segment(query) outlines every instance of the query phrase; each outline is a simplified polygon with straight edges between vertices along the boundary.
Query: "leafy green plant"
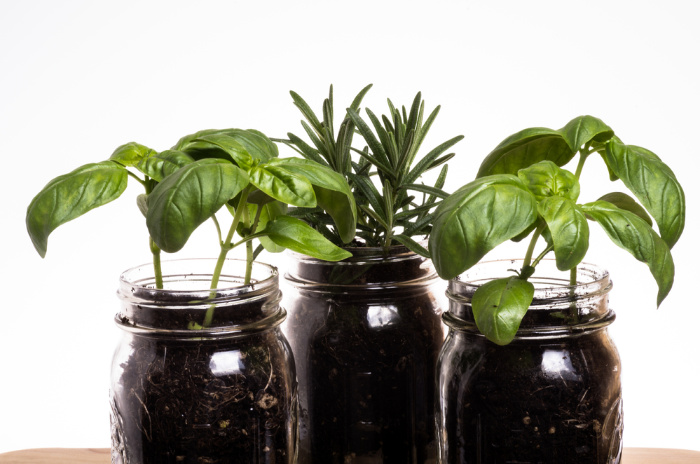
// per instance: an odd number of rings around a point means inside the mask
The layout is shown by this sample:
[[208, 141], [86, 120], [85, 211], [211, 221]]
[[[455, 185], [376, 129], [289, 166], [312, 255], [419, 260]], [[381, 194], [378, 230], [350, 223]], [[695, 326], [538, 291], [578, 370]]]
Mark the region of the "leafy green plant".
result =
[[[582, 116], [574, 119], [561, 129], [533, 128], [523, 130], [506, 138], [483, 160], [476, 179], [456, 191], [437, 208], [429, 244], [430, 254], [440, 276], [445, 279], [454, 278], [475, 264], [494, 248], [509, 239], [519, 241], [531, 235], [522, 267], [517, 275], [492, 281], [480, 287], [473, 296], [472, 307], [478, 329], [496, 344], [507, 344], [513, 339], [533, 297], [534, 287], [528, 280], [533, 274], [538, 263], [553, 251], [558, 269], [570, 272], [570, 285], [577, 283], [576, 267], [586, 255], [589, 243], [589, 220], [597, 223], [616, 244], [647, 265], [658, 285], [657, 306], [668, 296], [674, 280], [674, 265], [670, 250], [680, 237], [685, 223], [685, 200], [683, 191], [672, 170], [648, 149], [624, 144], [604, 122], [592, 116]], [[637, 199], [621, 192], [607, 194], [595, 201], [582, 204], [577, 203], [580, 191], [579, 179], [585, 162], [591, 154], [599, 154], [606, 163], [611, 181], [621, 180]], [[572, 160], [578, 152], [579, 158], [574, 174], [560, 167]], [[544, 239], [543, 250], [535, 256], [534, 251], [540, 238]], [[653, 230], [654, 221], [659, 232]]]
[[[343, 177], [331, 169], [310, 161], [279, 157], [276, 145], [260, 132], [253, 130], [227, 129], [202, 131], [182, 138], [172, 149], [159, 152], [134, 142], [118, 147], [109, 160], [83, 166], [48, 183], [29, 205], [26, 220], [28, 232], [39, 254], [45, 256], [49, 234], [59, 226], [117, 198], [126, 190], [128, 176], [136, 180], [146, 191], [138, 197], [137, 204], [146, 219], [156, 278], [156, 286], [162, 289], [162, 276], [160, 268], [160, 251], [173, 253], [182, 249], [193, 232], [205, 221], [210, 220], [215, 224], [220, 245], [220, 251], [211, 283], [211, 289], [217, 288], [226, 255], [234, 248], [245, 243], [247, 260], [244, 283], [250, 283], [252, 262], [264, 248], [272, 252], [279, 252], [286, 248], [318, 258], [334, 261], [349, 257], [350, 253], [337, 247], [304, 222], [286, 214], [288, 205], [311, 208], [322, 205], [331, 216], [339, 218], [338, 230], [344, 231], [347, 224], [353, 222], [355, 207], [353, 196]], [[216, 213], [225, 205], [232, 217], [227, 233], [223, 235]], [[205, 328], [212, 321], [210, 312], [202, 324]], [[253, 241], [257, 239], [261, 242], [254, 250]]]
[[[444, 165], [434, 185], [429, 186], [418, 182], [426, 171], [444, 164], [453, 157], [455, 153], [443, 154], [464, 137], [460, 135], [442, 143], [420, 158], [418, 153], [424, 139], [441, 107], [436, 107], [424, 121], [424, 104], [418, 92], [408, 112], [404, 106], [399, 110], [388, 99], [389, 115], [381, 116], [381, 122], [371, 110], [365, 110], [375, 131], [359, 116], [359, 107], [365, 95], [370, 88], [371, 84], [361, 90], [348, 108], [336, 134], [334, 130], [333, 86], [323, 104], [322, 118], [317, 117], [303, 98], [291, 91], [292, 98], [306, 120], [301, 123], [312, 144], [308, 144], [297, 136], [288, 132], [289, 140], [283, 141], [292, 147], [305, 158], [325, 165], [344, 176], [351, 187], [358, 209], [358, 218], [351, 234], [349, 226], [346, 233], [330, 228], [331, 218], [321, 210], [300, 208], [294, 214], [302, 218], [334, 242], [340, 245], [356, 238], [356, 245], [388, 247], [397, 242], [426, 257], [429, 253], [411, 237], [429, 235], [433, 218], [432, 212], [447, 194], [442, 190], [447, 173], [447, 164]], [[368, 145], [362, 151], [352, 147], [354, 132], [359, 133]]]

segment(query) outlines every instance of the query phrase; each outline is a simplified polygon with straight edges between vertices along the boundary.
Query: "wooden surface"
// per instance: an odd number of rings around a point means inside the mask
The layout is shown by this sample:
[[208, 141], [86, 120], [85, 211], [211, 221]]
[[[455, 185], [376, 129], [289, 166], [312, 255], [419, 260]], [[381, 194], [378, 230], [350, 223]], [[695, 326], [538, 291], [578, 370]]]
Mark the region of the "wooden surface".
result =
[[[18, 451], [0, 454], [0, 464], [110, 464], [110, 453], [108, 449], [57, 449], [39, 449]], [[626, 448], [623, 453], [623, 464], [700, 464], [700, 452], [694, 451], [642, 448]]]

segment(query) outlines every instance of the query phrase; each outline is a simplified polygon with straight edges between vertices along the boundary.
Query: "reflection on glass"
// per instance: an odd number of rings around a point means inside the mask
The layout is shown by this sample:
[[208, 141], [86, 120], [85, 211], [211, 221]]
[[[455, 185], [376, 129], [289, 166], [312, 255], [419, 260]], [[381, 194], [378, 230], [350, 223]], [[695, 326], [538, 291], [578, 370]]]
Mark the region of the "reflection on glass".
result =
[[542, 370], [546, 377], [553, 378], [560, 378], [564, 380], [576, 381], [580, 381], [580, 376], [571, 364], [571, 357], [568, 350], [545, 350], [542, 359]]
[[367, 315], [367, 319], [368, 323], [371, 328], [380, 328], [390, 326], [396, 324], [398, 321], [398, 309], [394, 306], [372, 306], [368, 308]]
[[214, 353], [211, 358], [210, 363], [210, 368], [213, 374], [218, 376], [221, 375], [230, 375], [240, 373], [244, 368], [241, 358], [241, 353], [237, 350], [233, 351], [226, 351]]

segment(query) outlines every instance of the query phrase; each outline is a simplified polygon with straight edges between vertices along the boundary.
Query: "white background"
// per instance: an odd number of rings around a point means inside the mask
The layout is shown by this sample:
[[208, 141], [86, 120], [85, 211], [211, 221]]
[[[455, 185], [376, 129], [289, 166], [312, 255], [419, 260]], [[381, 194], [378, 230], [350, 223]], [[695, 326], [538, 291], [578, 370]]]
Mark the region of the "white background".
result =
[[[609, 269], [616, 286], [610, 300], [619, 317], [611, 329], [622, 357], [626, 446], [700, 449], [698, 385], [700, 342], [700, 309], [698, 305], [698, 218], [700, 38], [696, 1], [465, 1], [461, 2], [275, 1], [243, 2], [117, 2], [0, 0], [0, 136], [2, 220], [0, 339], [0, 452], [32, 447], [109, 447], [108, 406], [109, 364], [119, 331], [111, 320], [120, 305], [114, 293], [122, 270], [149, 260], [145, 224], [133, 201], [140, 187], [132, 183], [122, 198], [54, 231], [44, 261], [35, 252], [25, 230], [24, 216], [30, 200], [49, 180], [83, 164], [107, 159], [116, 146], [133, 140], [160, 150], [171, 147], [180, 136], [205, 128], [256, 128], [273, 137], [304, 133], [287, 91], [297, 91], [318, 111], [331, 83], [335, 85], [338, 115], [365, 84], [375, 83], [364, 103], [378, 113], [386, 113], [385, 98], [407, 106], [420, 89], [430, 110], [441, 103], [442, 110], [424, 146], [426, 150], [457, 134], [465, 134], [451, 167], [446, 190], [452, 191], [473, 178], [482, 158], [507, 135], [531, 125], [558, 128], [577, 115], [592, 114], [607, 122], [625, 142], [650, 148], [672, 167], [686, 190], [688, 209], [685, 235], [674, 249], [676, 276], [675, 288], [658, 311], [655, 307], [656, 286], [647, 269], [595, 230], [587, 260]], [[584, 169], [581, 201], [592, 201], [602, 193], [625, 188], [609, 183], [602, 161], [594, 159]], [[214, 256], [217, 245], [214, 229], [205, 225], [180, 256]], [[284, 269], [283, 255], [262, 257]], [[501, 253], [523, 256], [522, 246]]]

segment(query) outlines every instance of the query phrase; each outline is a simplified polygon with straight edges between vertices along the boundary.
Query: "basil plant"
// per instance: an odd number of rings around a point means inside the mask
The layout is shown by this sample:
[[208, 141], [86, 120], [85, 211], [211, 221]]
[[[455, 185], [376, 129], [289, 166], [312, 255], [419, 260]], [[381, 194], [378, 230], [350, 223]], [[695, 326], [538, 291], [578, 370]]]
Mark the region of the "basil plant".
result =
[[[146, 219], [157, 287], [163, 288], [160, 260], [161, 250], [172, 254], [182, 249], [195, 229], [209, 219], [215, 224], [220, 245], [220, 251], [211, 282], [211, 289], [217, 288], [224, 261], [229, 251], [243, 244], [246, 248], [245, 284], [250, 283], [252, 263], [261, 251], [280, 252], [286, 248], [324, 260], [337, 261], [349, 257], [350, 253], [338, 247], [303, 221], [286, 214], [288, 206], [321, 208], [333, 217], [340, 218], [336, 226], [347, 236], [345, 229], [351, 223], [353, 232], [357, 209], [350, 188], [343, 177], [331, 169], [312, 161], [294, 158], [279, 158], [277, 146], [263, 134], [255, 130], [226, 129], [201, 131], [183, 138], [171, 149], [159, 152], [138, 143], [128, 143], [117, 148], [108, 160], [82, 166], [49, 182], [29, 205], [26, 218], [27, 230], [40, 256], [45, 257], [49, 234], [59, 226], [117, 198], [124, 192], [129, 176], [145, 189], [136, 202]], [[230, 213], [228, 229], [223, 232], [216, 213], [225, 206]], [[211, 322], [211, 313], [201, 325], [205, 327]], [[253, 240], [260, 242], [254, 249]]]
[[[475, 180], [463, 186], [441, 203], [437, 209], [429, 242], [430, 253], [439, 275], [445, 279], [452, 279], [473, 266], [489, 252], [504, 241], [530, 238], [522, 268], [513, 276], [494, 280], [480, 287], [473, 296], [472, 307], [477, 327], [491, 341], [504, 346], [512, 341], [533, 298], [534, 286], [529, 280], [542, 258], [553, 252], [558, 270], [570, 271], [570, 285], [576, 285], [576, 267], [584, 259], [589, 245], [589, 221], [601, 227], [613, 242], [647, 265], [658, 286], [657, 305], [668, 295], [674, 281], [674, 265], [670, 250], [681, 236], [685, 220], [685, 201], [683, 189], [669, 167], [655, 154], [644, 148], [623, 143], [603, 121], [591, 116], [581, 116], [572, 120], [561, 129], [529, 128], [509, 136], [484, 159]], [[622, 192], [611, 192], [592, 202], [578, 204], [581, 172], [587, 159], [594, 154], [602, 156], [612, 181], [621, 180], [634, 197]], [[574, 173], [562, 168], [577, 155], [579, 160]], [[543, 241], [540, 253], [534, 254], [541, 237]]]

